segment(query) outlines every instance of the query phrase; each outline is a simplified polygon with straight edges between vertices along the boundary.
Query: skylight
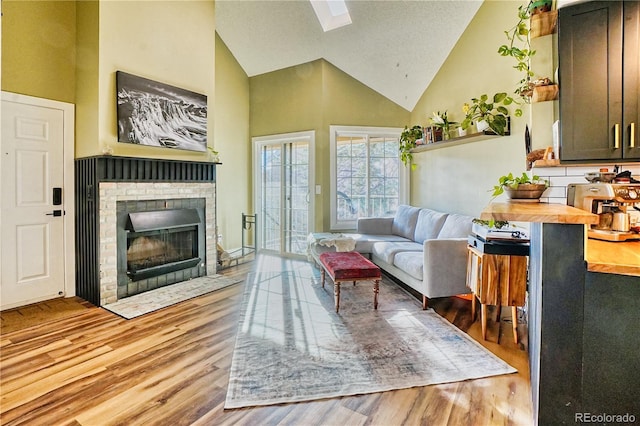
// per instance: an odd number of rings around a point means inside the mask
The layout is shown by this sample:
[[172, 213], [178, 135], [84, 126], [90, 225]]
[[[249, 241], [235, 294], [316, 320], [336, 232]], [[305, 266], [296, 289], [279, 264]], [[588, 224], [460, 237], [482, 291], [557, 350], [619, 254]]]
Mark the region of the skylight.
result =
[[352, 23], [346, 4], [344, 0], [310, 0], [311, 4], [322, 27], [325, 32], [344, 26], [348, 25]]

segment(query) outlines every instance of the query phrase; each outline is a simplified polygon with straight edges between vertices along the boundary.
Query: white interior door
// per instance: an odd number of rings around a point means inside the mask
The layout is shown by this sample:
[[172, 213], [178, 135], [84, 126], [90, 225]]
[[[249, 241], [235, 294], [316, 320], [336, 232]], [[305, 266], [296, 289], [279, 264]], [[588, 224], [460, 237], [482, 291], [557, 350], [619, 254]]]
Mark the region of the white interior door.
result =
[[313, 224], [313, 197], [312, 193], [313, 183], [313, 132], [298, 133], [258, 138], [254, 138], [255, 148], [256, 203], [258, 214], [258, 228], [259, 232], [258, 245], [259, 249], [278, 253], [284, 255], [305, 255], [307, 247], [306, 241]]
[[63, 193], [64, 177], [64, 111], [57, 109], [2, 100], [2, 168], [1, 243], [2, 255], [0, 295], [0, 308], [7, 308], [56, 297], [65, 294], [65, 241]]

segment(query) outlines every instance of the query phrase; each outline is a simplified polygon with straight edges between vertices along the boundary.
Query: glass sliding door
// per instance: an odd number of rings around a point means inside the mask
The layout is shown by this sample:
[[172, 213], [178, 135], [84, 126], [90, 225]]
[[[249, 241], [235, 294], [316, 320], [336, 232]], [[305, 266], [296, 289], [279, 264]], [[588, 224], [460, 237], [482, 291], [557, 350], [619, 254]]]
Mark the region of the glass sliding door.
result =
[[260, 233], [258, 240], [258, 249], [285, 255], [306, 255], [306, 239], [312, 228], [313, 198], [311, 194], [313, 183], [312, 153], [314, 137], [313, 131], [300, 133], [254, 138], [255, 175], [256, 179], [254, 193], [256, 197], [255, 203], [257, 207]]

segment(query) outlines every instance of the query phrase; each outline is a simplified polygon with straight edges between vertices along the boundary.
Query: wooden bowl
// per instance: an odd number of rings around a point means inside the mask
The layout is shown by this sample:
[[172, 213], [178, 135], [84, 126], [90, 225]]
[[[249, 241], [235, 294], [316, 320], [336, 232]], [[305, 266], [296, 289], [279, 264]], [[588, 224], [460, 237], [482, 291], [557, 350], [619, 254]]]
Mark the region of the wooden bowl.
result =
[[547, 188], [546, 184], [519, 184], [516, 190], [509, 186], [505, 186], [505, 191], [510, 199], [539, 199]]

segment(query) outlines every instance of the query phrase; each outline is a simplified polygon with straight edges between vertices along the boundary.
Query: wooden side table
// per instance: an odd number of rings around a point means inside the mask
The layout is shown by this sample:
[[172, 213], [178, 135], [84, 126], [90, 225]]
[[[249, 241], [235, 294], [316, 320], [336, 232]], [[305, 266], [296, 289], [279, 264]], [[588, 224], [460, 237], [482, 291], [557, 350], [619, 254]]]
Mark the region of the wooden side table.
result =
[[512, 315], [514, 342], [518, 344], [517, 327], [517, 307], [525, 305], [527, 274], [527, 256], [492, 254], [486, 254], [471, 246], [468, 246], [467, 285], [473, 292], [472, 307], [472, 315], [475, 319], [476, 305], [476, 298], [480, 301], [481, 305], [482, 337], [486, 340], [486, 305], [507, 306], [512, 306]]

